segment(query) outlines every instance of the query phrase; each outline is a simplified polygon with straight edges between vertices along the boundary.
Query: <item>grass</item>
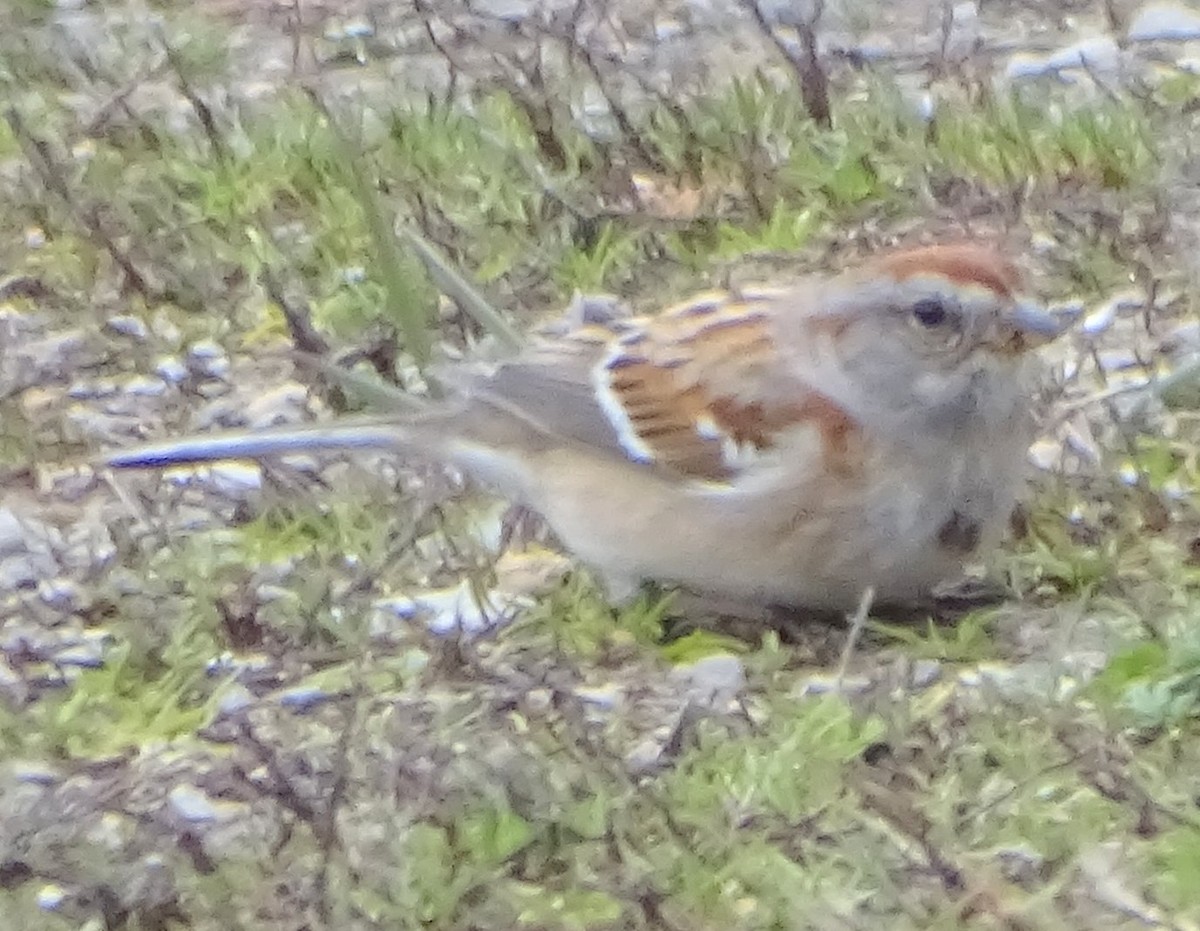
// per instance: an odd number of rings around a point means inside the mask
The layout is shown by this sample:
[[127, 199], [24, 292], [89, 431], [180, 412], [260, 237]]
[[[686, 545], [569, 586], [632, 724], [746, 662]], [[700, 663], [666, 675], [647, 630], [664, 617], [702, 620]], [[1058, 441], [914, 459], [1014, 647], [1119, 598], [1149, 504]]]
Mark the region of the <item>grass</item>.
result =
[[[381, 601], [467, 578], [480, 593], [510, 581], [482, 544], [493, 523], [481, 503], [422, 470], [334, 472], [333, 486], [298, 496], [298, 476], [272, 470], [266, 490], [238, 504], [148, 480], [110, 522], [113, 551], [103, 571], [78, 570], [89, 608], [58, 623], [107, 633], [103, 667], [66, 672], [27, 648], [1, 647], [17, 681], [0, 719], [5, 757], [53, 777], [9, 780], [0, 791], [0, 897], [15, 927], [690, 928], [1194, 927], [1200, 916], [1195, 730], [1200, 712], [1200, 644], [1195, 636], [1196, 429], [1186, 403], [1174, 401], [1166, 436], [1108, 430], [1104, 464], [1045, 483], [999, 565], [1015, 595], [1010, 604], [946, 625], [874, 625], [844, 682], [828, 683], [844, 641], [836, 628], [794, 645], [701, 631], [664, 643], [670, 599], [612, 608], [582, 572], [545, 586], [511, 626], [482, 637], [437, 637], [380, 613]], [[0, 127], [0, 264], [41, 283], [54, 300], [15, 296], [2, 305], [12, 318], [98, 333], [113, 312], [143, 317], [153, 337], [109, 346], [87, 370], [44, 377], [38, 391], [94, 375], [122, 379], [203, 337], [227, 346], [253, 398], [255, 360], [302, 336], [357, 350], [390, 381], [417, 388], [430, 362], [488, 339], [505, 346], [574, 293], [612, 290], [646, 308], [730, 275], [789, 276], [919, 232], [1044, 239], [1045, 291], [1091, 301], [1136, 284], [1181, 291], [1180, 320], [1196, 310], [1182, 262], [1191, 221], [1176, 195], [1195, 146], [1197, 77], [1179, 73], [1126, 94], [1028, 86], [1008, 94], [952, 70], [932, 78], [933, 118], [921, 114], [886, 68], [830, 69], [831, 126], [809, 118], [792, 73], [764, 68], [687, 93], [620, 92], [633, 73], [558, 35], [541, 38], [573, 64], [553, 95], [540, 89], [528, 61], [506, 46], [454, 63], [462, 86], [445, 97], [391, 84], [348, 101], [332, 65], [299, 89], [228, 104], [242, 51], [210, 13], [163, 8], [159, 32], [110, 11], [89, 54], [55, 45], [45, 4], [21, 4], [29, 28], [0, 36], [0, 92], [13, 107]], [[3, 406], [3, 474], [27, 483], [47, 451], [21, 390]], [[709, 707], [680, 684], [679, 669], [721, 652], [738, 655], [748, 683], [732, 706]], [[192, 384], [147, 416], [173, 428], [212, 400]], [[12, 592], [0, 610], [41, 634], [36, 592]], [[190, 822], [171, 800], [192, 786], [218, 813]], [[601, 118], [581, 106], [599, 93], [612, 101]], [[286, 697], [307, 689], [319, 697], [299, 710]]]

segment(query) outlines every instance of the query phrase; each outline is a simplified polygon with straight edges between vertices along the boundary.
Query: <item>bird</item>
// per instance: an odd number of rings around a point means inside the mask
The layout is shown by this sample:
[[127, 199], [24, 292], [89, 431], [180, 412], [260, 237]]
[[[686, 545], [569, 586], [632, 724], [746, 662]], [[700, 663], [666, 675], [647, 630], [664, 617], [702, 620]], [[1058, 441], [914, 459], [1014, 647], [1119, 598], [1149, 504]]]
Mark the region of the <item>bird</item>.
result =
[[998, 544], [1024, 482], [1028, 448], [1034, 437], [1038, 348], [1062, 334], [1064, 321], [1025, 293], [1018, 265], [996, 245], [965, 241], [883, 251], [842, 273], [815, 275], [789, 285], [706, 291], [651, 315], [622, 317], [558, 328], [497, 363], [452, 365], [443, 374], [445, 398], [414, 401], [389, 414], [170, 440], [105, 453], [101, 461], [112, 469], [150, 468], [326, 449], [383, 449], [444, 463], [542, 517], [570, 554], [591, 569], [614, 601], [630, 598], [647, 583], [726, 601], [837, 611], [853, 610], [868, 589], [880, 604], [916, 604]]

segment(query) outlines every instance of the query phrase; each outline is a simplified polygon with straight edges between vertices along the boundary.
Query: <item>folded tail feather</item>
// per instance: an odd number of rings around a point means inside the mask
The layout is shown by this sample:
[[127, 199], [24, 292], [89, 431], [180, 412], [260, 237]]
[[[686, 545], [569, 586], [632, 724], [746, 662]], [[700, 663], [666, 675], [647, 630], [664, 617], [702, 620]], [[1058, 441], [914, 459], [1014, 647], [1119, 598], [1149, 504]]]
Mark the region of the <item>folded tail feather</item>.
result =
[[366, 449], [399, 450], [412, 447], [411, 430], [396, 421], [356, 420], [343, 422], [216, 433], [150, 443], [102, 454], [98, 460], [102, 466], [121, 469], [149, 469], [234, 459], [250, 459], [320, 450], [343, 450]]

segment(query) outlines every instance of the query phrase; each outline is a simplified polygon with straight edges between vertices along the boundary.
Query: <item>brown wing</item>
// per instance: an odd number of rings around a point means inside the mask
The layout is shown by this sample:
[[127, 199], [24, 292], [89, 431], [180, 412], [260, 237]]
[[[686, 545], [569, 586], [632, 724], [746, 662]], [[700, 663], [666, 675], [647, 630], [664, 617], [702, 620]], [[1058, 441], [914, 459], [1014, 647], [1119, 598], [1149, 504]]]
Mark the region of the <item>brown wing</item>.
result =
[[771, 339], [770, 316], [788, 296], [779, 292], [704, 294], [653, 317], [620, 321], [605, 328], [587, 327], [538, 347], [500, 369], [481, 386], [487, 396], [550, 433], [705, 482], [729, 482], [795, 427], [815, 427], [835, 469], [848, 465], [856, 425], [825, 397], [800, 385], [793, 395], [780, 399], [778, 385], [788, 383]]

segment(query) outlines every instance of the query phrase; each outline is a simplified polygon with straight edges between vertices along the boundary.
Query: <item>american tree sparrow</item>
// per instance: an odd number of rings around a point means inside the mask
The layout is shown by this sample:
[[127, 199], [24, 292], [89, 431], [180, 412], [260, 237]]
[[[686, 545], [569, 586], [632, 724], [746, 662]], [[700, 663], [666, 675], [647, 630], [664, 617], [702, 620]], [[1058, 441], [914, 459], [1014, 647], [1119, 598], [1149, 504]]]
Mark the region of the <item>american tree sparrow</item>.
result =
[[987, 247], [962, 243], [894, 252], [853, 271], [786, 289], [703, 294], [652, 316], [585, 325], [542, 339], [485, 372], [463, 366], [452, 373], [455, 397], [388, 417], [184, 439], [113, 453], [105, 460], [110, 467], [145, 467], [333, 448], [389, 448], [445, 461], [543, 515], [565, 545], [598, 572], [614, 594], [629, 592], [645, 579], [735, 601], [849, 610], [870, 586], [879, 602], [912, 602], [997, 541], [1014, 504], [1032, 435], [1031, 350], [1056, 336], [1063, 327], [1055, 317], [1020, 296], [1016, 266]]

